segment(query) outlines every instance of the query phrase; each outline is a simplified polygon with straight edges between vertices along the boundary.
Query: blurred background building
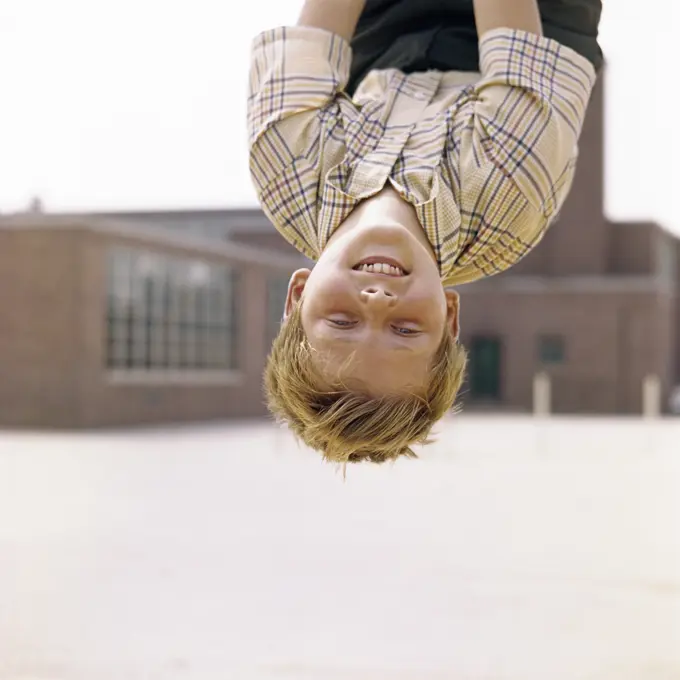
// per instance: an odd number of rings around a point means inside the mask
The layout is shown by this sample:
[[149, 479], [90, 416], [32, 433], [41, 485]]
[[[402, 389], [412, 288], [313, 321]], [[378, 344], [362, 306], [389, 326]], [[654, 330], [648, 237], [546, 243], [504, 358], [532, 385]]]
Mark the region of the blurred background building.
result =
[[[0, 218], [0, 425], [51, 428], [89, 428], [265, 415], [260, 379], [268, 349], [277, 331], [290, 272], [309, 263], [286, 244], [259, 210], [211, 210], [90, 214], [46, 214], [37, 200], [26, 213]], [[532, 408], [532, 386], [535, 373], [545, 370], [552, 379], [552, 408], [557, 413], [630, 414], [642, 412], [642, 381], [650, 374], [660, 378], [664, 405], [680, 377], [680, 241], [653, 223], [612, 223], [603, 215], [603, 85], [601, 81], [592, 101], [582, 140], [579, 168], [571, 196], [558, 221], [538, 248], [509, 272], [462, 288], [462, 338], [470, 352], [470, 372], [462, 400], [467, 408], [526, 411]]]

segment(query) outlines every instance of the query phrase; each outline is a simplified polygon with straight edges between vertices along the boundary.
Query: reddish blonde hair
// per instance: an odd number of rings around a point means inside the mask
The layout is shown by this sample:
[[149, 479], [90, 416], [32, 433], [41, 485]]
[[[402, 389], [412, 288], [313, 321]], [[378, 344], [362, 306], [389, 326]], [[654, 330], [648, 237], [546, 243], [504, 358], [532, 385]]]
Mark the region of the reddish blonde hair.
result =
[[313, 360], [313, 354], [304, 332], [301, 316], [301, 307], [298, 303], [282, 326], [273, 344], [265, 369], [264, 384], [269, 409], [279, 422], [285, 423], [304, 444], [322, 453], [326, 460], [339, 463], [367, 461], [378, 463], [404, 456], [415, 457], [411, 445], [429, 443], [429, 434], [434, 424], [453, 408], [464, 377], [467, 358], [465, 350], [449, 332], [445, 333], [432, 361], [429, 381], [423, 394], [402, 395], [377, 398], [338, 386], [329, 390], [327, 383]]

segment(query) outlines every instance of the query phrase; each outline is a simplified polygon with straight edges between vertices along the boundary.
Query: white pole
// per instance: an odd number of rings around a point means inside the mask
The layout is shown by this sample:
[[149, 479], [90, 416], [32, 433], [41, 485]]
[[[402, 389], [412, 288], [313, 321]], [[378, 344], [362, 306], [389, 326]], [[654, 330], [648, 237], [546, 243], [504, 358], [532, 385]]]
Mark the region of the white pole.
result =
[[540, 372], [535, 375], [533, 389], [534, 415], [545, 417], [549, 416], [551, 412], [551, 385], [550, 376], [545, 372]]
[[650, 419], [659, 418], [662, 410], [661, 408], [662, 396], [661, 381], [657, 375], [651, 374], [645, 377], [643, 381], [643, 417]]

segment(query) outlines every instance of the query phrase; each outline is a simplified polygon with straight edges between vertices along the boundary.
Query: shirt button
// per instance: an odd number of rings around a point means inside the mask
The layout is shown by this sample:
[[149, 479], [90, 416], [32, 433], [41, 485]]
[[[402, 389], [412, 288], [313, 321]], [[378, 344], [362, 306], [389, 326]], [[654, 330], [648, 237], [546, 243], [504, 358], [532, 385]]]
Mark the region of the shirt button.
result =
[[418, 100], [425, 100], [426, 98], [425, 94], [421, 92], [416, 92], [415, 94], [415, 98]]

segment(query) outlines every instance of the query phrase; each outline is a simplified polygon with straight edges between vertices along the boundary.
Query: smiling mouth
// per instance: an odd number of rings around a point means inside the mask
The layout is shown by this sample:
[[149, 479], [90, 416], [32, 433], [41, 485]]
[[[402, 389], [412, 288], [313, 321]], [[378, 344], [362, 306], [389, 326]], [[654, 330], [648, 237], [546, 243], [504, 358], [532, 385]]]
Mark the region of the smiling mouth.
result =
[[410, 273], [397, 261], [389, 257], [377, 256], [365, 258], [351, 269], [353, 270], [376, 274], [381, 274], [396, 277], [404, 277]]

